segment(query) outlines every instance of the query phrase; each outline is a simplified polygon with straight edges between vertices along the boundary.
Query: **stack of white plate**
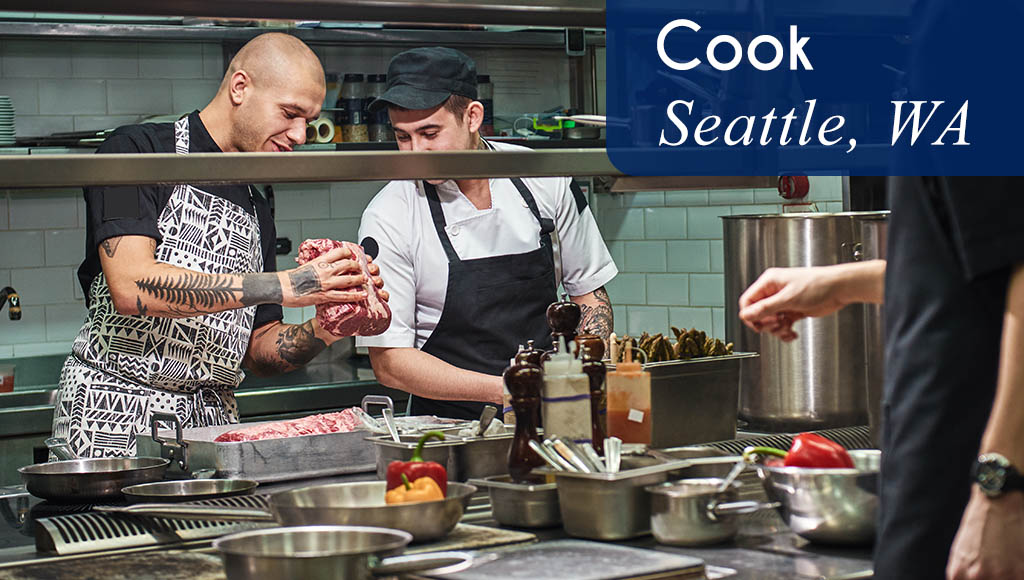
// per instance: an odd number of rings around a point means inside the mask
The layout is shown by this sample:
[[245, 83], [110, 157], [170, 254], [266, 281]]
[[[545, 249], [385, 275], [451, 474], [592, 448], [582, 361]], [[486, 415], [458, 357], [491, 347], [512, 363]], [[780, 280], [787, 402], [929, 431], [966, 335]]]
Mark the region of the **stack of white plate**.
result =
[[0, 146], [7, 146], [15, 144], [15, 114], [13, 106], [9, 97], [0, 95]]

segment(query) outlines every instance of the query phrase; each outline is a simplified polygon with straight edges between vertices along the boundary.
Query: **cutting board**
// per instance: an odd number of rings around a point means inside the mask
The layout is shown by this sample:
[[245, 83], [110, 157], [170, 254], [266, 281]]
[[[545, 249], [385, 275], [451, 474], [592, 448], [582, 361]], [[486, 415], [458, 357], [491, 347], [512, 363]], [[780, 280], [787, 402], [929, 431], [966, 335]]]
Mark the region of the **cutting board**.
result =
[[578, 540], [560, 540], [493, 551], [497, 558], [477, 565], [465, 571], [446, 575], [427, 577], [448, 580], [493, 580], [497, 578], [504, 580], [563, 580], [570, 578], [577, 580], [663, 579], [674, 578], [702, 578], [704, 573], [704, 562], [698, 558], [613, 544]]
[[471, 550], [504, 545], [536, 541], [536, 535], [527, 532], [459, 523], [447, 536], [436, 542], [410, 545], [405, 551], [406, 554], [412, 554], [452, 550]]

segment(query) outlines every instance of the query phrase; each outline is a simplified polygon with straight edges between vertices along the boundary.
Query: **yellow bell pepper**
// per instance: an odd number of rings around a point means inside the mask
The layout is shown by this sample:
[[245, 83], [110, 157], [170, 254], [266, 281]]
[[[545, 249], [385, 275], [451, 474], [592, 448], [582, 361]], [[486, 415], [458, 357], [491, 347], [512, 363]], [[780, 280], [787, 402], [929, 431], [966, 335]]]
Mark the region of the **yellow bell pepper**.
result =
[[444, 499], [444, 494], [441, 490], [439, 485], [430, 477], [421, 477], [412, 482], [403, 473], [402, 478], [403, 484], [392, 489], [386, 492], [386, 504], [409, 503]]

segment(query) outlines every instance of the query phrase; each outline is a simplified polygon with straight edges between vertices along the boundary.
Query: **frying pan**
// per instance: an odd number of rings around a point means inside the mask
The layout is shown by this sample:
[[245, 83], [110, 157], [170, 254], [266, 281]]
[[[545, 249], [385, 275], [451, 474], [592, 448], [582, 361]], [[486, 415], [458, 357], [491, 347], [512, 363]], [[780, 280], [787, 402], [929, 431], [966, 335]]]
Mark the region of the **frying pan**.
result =
[[19, 468], [19, 473], [29, 492], [34, 496], [60, 503], [79, 503], [120, 498], [122, 488], [133, 485], [161, 480], [169, 464], [169, 459], [148, 457], [122, 458], [97, 458], [75, 459], [67, 448], [66, 441], [52, 438], [45, 442], [62, 461], [35, 464]]
[[412, 539], [410, 534], [398, 530], [368, 527], [346, 526], [302, 526], [249, 531], [229, 535], [214, 541], [214, 547], [220, 551], [225, 563], [225, 572], [228, 580], [254, 580], [270, 578], [300, 578], [304, 580], [362, 580], [385, 575], [393, 575], [430, 570], [434, 573], [453, 573], [467, 568], [474, 562], [471, 555], [460, 552], [441, 552], [411, 556], [397, 556]]
[[448, 482], [447, 497], [441, 500], [385, 505], [386, 482], [378, 481], [317, 485], [279, 492], [269, 497], [270, 511], [258, 509], [156, 504], [138, 504], [130, 506], [96, 506], [97, 511], [167, 518], [222, 521], [275, 521], [284, 526], [335, 525], [358, 525], [402, 530], [412, 535], [415, 542], [424, 542], [442, 538], [456, 526], [477, 487], [468, 484]]
[[166, 503], [184, 502], [233, 496], [251, 494], [258, 485], [256, 481], [240, 479], [191, 479], [174, 481], [161, 481], [128, 486], [121, 490], [126, 499], [131, 503], [151, 502]]

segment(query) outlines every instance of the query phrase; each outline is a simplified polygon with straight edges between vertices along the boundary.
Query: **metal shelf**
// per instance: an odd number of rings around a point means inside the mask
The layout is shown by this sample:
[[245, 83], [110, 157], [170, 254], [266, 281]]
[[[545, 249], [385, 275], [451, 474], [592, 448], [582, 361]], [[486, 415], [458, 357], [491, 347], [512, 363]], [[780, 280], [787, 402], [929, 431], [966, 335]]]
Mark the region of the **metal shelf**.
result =
[[[279, 28], [153, 24], [122, 24], [63, 22], [0, 21], [0, 38], [102, 39], [115, 40], [149, 40], [167, 42], [229, 41], [244, 42], [264, 32], [281, 31], [295, 36], [312, 45], [392, 46], [431, 46], [436, 45], [482, 47], [527, 48], [564, 48], [564, 30], [493, 31], [456, 29], [334, 28]], [[591, 46], [605, 46], [605, 37], [602, 33], [587, 33], [587, 43]]]
[[40, 155], [0, 157], [0, 188], [35, 188], [184, 183], [266, 183], [510, 177], [622, 175], [610, 162], [605, 149], [550, 149], [541, 151], [463, 151], [417, 152], [380, 151], [364, 152], [220, 153], [193, 154], [186, 156], [170, 154]]
[[[87, 3], [76, 0], [51, 0], [45, 4], [47, 12], [144, 16], [188, 16], [214, 18], [303, 20], [488, 25], [562, 26], [605, 28], [605, 0], [517, 0], [514, 5], [502, 0], [215, 0], [152, 0], [132, 2], [121, 0], [93, 0]], [[35, 0], [7, 0], [3, 10], [39, 12], [39, 2]]]

